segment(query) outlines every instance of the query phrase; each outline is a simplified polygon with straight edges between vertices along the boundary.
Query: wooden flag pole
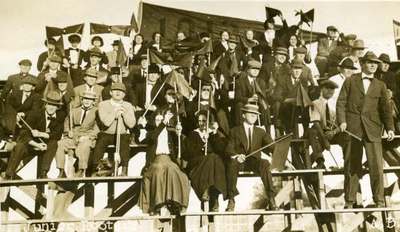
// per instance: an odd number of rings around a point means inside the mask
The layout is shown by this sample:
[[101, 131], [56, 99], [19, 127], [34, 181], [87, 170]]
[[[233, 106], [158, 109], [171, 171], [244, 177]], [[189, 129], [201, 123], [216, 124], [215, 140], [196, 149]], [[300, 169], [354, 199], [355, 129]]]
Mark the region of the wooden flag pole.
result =
[[[177, 122], [177, 126], [181, 124], [179, 116], [179, 110], [178, 99], [176, 96], [175, 100], [176, 112]], [[181, 157], [181, 132], [179, 132], [181, 131], [177, 132], [178, 138], [178, 154], [177, 158], [180, 159]], [[174, 86], [175, 94], [177, 94], [177, 86], [176, 82], [174, 82]]]
[[[33, 130], [31, 126], [21, 117], [19, 117], [20, 119], [27, 128], [32, 132]], [[46, 143], [42, 140], [43, 139], [39, 137], [38, 140], [42, 143]]]
[[116, 127], [116, 145], [114, 155], [114, 176], [118, 176], [118, 169], [120, 161], [119, 159], [116, 159], [116, 157], [120, 157], [120, 139], [121, 135], [120, 133], [119, 126], [121, 122], [121, 116], [119, 116], [117, 120]]
[[249, 156], [250, 157], [263, 150], [281, 141], [288, 138], [289, 137], [293, 135], [293, 133], [290, 133], [286, 135], [281, 137], [282, 138], [277, 139], [271, 143], [268, 144], [254, 151], [247, 155], [246, 156], [246, 160]]
[[69, 104], [69, 109], [70, 107], [69, 112], [69, 125], [71, 133], [72, 135], [73, 133], [73, 120], [72, 116], [73, 118], [72, 113], [72, 100]]
[[149, 109], [149, 108], [154, 102], [157, 97], [166, 83], [166, 79], [167, 80], [166, 78], [160, 87], [151, 101], [149, 105], [149, 106], [147, 106], [143, 115], [142, 114], [142, 118], [143, 116], [144, 118], [147, 113]]

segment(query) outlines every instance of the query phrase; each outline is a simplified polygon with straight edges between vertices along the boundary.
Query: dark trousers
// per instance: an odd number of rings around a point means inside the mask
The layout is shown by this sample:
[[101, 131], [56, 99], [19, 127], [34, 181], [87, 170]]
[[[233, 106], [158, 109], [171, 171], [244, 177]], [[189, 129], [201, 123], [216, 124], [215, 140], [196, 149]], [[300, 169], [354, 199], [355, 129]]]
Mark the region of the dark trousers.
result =
[[34, 150], [32, 146], [26, 143], [17, 143], [13, 151], [10, 156], [7, 167], [6, 174], [12, 177], [14, 176], [20, 162], [24, 159], [29, 157], [38, 155], [39, 173], [46, 171], [46, 173], [49, 169], [52, 161], [55, 156], [57, 149], [58, 145], [57, 144], [57, 140], [49, 140], [47, 143], [47, 150], [43, 152]]
[[266, 193], [268, 199], [272, 199], [275, 195], [275, 192], [273, 187], [272, 176], [270, 169], [270, 163], [266, 160], [260, 158], [252, 157], [248, 157], [244, 163], [240, 163], [235, 159], [231, 159], [227, 160], [226, 168], [227, 180], [227, 195], [229, 199], [233, 199], [239, 193], [236, 187], [238, 175], [239, 171], [244, 169], [245, 167], [260, 176], [264, 186]]
[[345, 197], [346, 202], [352, 203], [356, 203], [356, 195], [358, 191], [359, 185], [359, 181], [362, 176], [362, 164], [363, 146], [365, 147], [370, 177], [370, 182], [373, 195], [373, 199], [375, 203], [384, 203], [383, 169], [383, 161], [382, 146], [381, 142], [371, 142], [364, 139], [360, 141], [352, 137], [349, 142], [345, 151], [345, 158], [344, 169], [345, 179], [344, 183]]
[[[100, 160], [104, 155], [105, 151], [106, 153], [107, 146], [116, 144], [116, 135], [114, 134], [106, 134], [101, 132], [98, 136], [95, 148], [94, 149], [92, 163], [92, 168], [95, 170]], [[121, 134], [120, 141], [120, 148], [121, 166], [128, 166], [130, 150], [130, 134]]]

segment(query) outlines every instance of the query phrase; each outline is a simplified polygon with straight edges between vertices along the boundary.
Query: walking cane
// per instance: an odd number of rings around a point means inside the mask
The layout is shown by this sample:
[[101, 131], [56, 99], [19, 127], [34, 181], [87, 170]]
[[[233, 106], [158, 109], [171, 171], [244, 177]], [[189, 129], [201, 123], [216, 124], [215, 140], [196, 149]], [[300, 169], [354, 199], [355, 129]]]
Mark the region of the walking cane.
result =
[[[255, 87], [256, 83], [255, 81], [257, 80], [253, 80], [253, 88], [254, 94], [258, 95], [256, 91], [256, 85]], [[260, 114], [258, 114], [257, 117], [258, 122], [258, 126], [261, 126]], [[255, 103], [258, 107], [258, 101], [257, 101]]]
[[[180, 131], [177, 133], [178, 137], [178, 159], [182, 158], [181, 157], [181, 133]], [[176, 111], [177, 122], [177, 126], [181, 124], [179, 116], [179, 109], [178, 100], [176, 97], [175, 101]], [[175, 81], [174, 86], [175, 94], [177, 94], [177, 86]]]
[[121, 116], [119, 116], [117, 120], [116, 129], [116, 145], [114, 155], [114, 176], [118, 176], [118, 169], [120, 161], [120, 133], [119, 126], [121, 122]]
[[73, 125], [72, 110], [72, 100], [69, 104], [69, 127], [72, 135], [73, 131]]
[[[33, 130], [31, 126], [30, 128], [30, 125], [21, 117], [19, 117], [20, 119], [27, 128], [32, 132]], [[46, 143], [39, 137], [38, 140], [42, 143]]]

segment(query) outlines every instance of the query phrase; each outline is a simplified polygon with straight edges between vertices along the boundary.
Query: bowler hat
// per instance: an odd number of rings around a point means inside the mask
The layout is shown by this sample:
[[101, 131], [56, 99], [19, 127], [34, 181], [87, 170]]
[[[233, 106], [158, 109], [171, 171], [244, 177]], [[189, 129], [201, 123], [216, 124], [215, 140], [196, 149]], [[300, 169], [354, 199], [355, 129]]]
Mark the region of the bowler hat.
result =
[[47, 93], [46, 97], [42, 99], [42, 101], [48, 104], [54, 105], [58, 106], [63, 105], [62, 98], [60, 94], [54, 91], [51, 91]]
[[247, 113], [245, 112], [249, 113], [260, 114], [258, 105], [248, 103], [244, 105], [241, 109], [243, 113]]
[[95, 40], [100, 41], [101, 45], [100, 46], [101, 48], [104, 44], [104, 43], [103, 39], [99, 36], [95, 36], [91, 39], [91, 43], [93, 46], [94, 41], [97, 41]]
[[120, 82], [116, 83], [113, 83], [111, 87], [111, 91], [114, 90], [120, 90], [124, 92], [126, 92], [126, 88], [124, 84], [123, 83], [119, 83]]
[[364, 45], [364, 41], [360, 39], [358, 39], [354, 41], [353, 44], [352, 48], [355, 49], [365, 49], [366, 47]]
[[358, 69], [354, 66], [354, 62], [351, 60], [353, 59], [351, 59], [347, 57], [348, 58], [345, 58], [340, 62], [338, 66], [341, 68], [354, 70]]
[[80, 97], [88, 99], [97, 99], [97, 96], [95, 92], [91, 91], [85, 91], [81, 93], [80, 96]]
[[378, 58], [372, 51], [368, 51], [362, 58], [363, 63], [364, 62], [368, 61], [376, 63], [380, 63], [383, 62], [379, 59]]
[[385, 63], [389, 64], [391, 63], [389, 55], [385, 53], [381, 53], [383, 54], [380, 54], [379, 59], [380, 60]]
[[31, 66], [32, 64], [32, 62], [28, 59], [24, 59], [22, 60], [17, 64], [21, 65], [26, 66]]
[[71, 43], [80, 43], [81, 41], [81, 37], [77, 34], [73, 34], [69, 36], [68, 37], [68, 41]]

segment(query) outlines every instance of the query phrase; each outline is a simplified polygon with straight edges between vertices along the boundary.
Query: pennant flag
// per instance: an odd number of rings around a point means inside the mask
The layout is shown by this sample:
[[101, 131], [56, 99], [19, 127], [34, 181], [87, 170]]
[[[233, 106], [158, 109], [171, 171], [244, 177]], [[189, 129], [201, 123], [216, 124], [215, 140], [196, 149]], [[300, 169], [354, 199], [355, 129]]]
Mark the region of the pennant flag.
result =
[[120, 38], [118, 45], [117, 60], [117, 62], [116, 60], [117, 65], [122, 66], [120, 67], [125, 66], [127, 59], [127, 55], [123, 44]]
[[136, 18], [134, 13], [133, 11], [131, 18], [130, 24], [132, 29], [136, 31], [134, 32], [138, 32], [138, 24], [136, 20]]
[[393, 20], [393, 22], [394, 36], [396, 45], [398, 45], [400, 42], [400, 22], [399, 22], [395, 20]]
[[177, 92], [187, 99], [189, 99], [190, 94], [193, 92], [193, 89], [190, 87], [188, 82], [187, 82], [182, 74], [175, 70], [172, 70], [167, 76], [166, 83], [173, 87], [177, 86]]
[[193, 54], [191, 53], [182, 53], [175, 56], [173, 64], [180, 67], [186, 68], [190, 68], [192, 66], [193, 60]]
[[312, 106], [313, 103], [312, 102], [307, 92], [301, 83], [298, 83], [297, 89], [296, 92], [296, 106], [305, 107]]
[[172, 62], [173, 60], [171, 56], [167, 53], [162, 53], [152, 49], [149, 49], [149, 63], [152, 64], [152, 63], [157, 64], [168, 64]]
[[242, 45], [248, 49], [250, 49], [258, 45], [258, 43], [256, 41], [252, 40], [247, 40], [249, 39], [242, 37], [244, 36], [240, 36], [240, 40]]
[[301, 22], [305, 22], [308, 26], [310, 26], [310, 22], [314, 22], [314, 9], [312, 9], [308, 11], [304, 13], [303, 14], [302, 10], [301, 10], [294, 15], [297, 15], [295, 16], [300, 15], [300, 20]]
[[56, 37], [54, 36], [59, 36], [67, 34], [71, 34], [75, 33], [82, 34], [83, 32], [83, 30], [84, 24], [76, 24], [78, 25], [73, 25], [62, 28], [46, 26], [46, 34], [47, 38]]
[[202, 47], [198, 50], [197, 50], [195, 54], [198, 55], [204, 55], [210, 53], [214, 52], [213, 51], [213, 49], [212, 40], [210, 39], [204, 43]]
[[200, 80], [208, 82], [211, 82], [211, 79], [209, 69], [206, 65], [206, 61], [204, 58], [200, 63], [199, 65], [196, 74], [194, 75], [200, 79]]
[[272, 18], [276, 16], [282, 15], [282, 12], [280, 10], [268, 7], [265, 7], [266, 14], [266, 18], [268, 19]]
[[209, 68], [210, 70], [215, 71], [218, 66], [219, 63], [222, 57], [222, 55], [219, 56], [219, 57], [210, 63]]
[[129, 36], [132, 28], [130, 25], [114, 25], [112, 26], [111, 27], [111, 33], [122, 36]]
[[102, 24], [90, 23], [90, 34], [93, 35], [91, 34], [96, 34], [111, 33], [111, 27], [108, 25]]
[[202, 44], [198, 37], [197, 36], [193, 38], [189, 37], [181, 41], [177, 42], [176, 43], [176, 47], [180, 50], [190, 50], [192, 51], [197, 50], [201, 48]]
[[285, 165], [287, 158], [292, 137], [293, 134], [290, 134], [283, 137], [276, 139], [276, 141], [281, 140], [274, 145], [274, 150], [272, 155], [271, 170], [275, 168], [278, 172], [285, 169]]

